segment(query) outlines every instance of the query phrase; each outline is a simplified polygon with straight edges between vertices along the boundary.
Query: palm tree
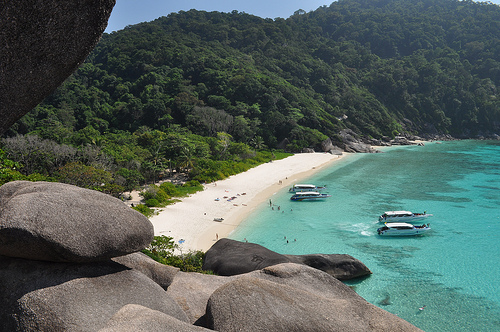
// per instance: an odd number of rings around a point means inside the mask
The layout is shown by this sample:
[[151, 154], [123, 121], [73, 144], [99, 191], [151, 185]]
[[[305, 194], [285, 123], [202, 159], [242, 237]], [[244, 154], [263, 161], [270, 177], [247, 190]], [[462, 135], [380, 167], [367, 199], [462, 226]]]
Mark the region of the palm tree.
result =
[[194, 163], [194, 156], [192, 150], [193, 150], [190, 146], [186, 145], [185, 145], [181, 147], [178, 161], [179, 168], [182, 168], [188, 170], [193, 168], [194, 166], [193, 161]]
[[257, 150], [264, 149], [266, 146], [262, 137], [260, 136], [256, 136], [251, 140], [250, 144]]

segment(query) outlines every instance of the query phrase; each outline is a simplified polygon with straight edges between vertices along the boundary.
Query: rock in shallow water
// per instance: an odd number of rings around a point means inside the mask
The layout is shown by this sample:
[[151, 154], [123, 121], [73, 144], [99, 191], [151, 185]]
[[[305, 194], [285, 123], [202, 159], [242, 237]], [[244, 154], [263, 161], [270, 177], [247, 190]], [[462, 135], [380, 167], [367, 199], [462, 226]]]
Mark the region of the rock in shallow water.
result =
[[278, 264], [291, 262], [310, 266], [328, 273], [341, 280], [347, 280], [369, 275], [371, 272], [363, 263], [349, 255], [335, 254], [290, 255], [281, 255], [257, 244], [246, 243], [228, 239], [221, 239], [212, 246], [206, 253], [203, 265], [203, 270], [210, 270], [220, 275], [228, 276], [241, 274]]
[[369, 275], [372, 273], [362, 262], [347, 254], [310, 254], [308, 255], [284, 255], [293, 263], [303, 264], [320, 270], [326, 272], [331, 275], [340, 280], [348, 280]]
[[99, 192], [61, 183], [14, 181], [0, 187], [0, 255], [37, 260], [60, 262], [84, 262], [101, 261], [135, 252], [143, 249], [150, 244], [154, 237], [154, 228], [150, 221], [140, 213], [128, 207], [118, 199]]

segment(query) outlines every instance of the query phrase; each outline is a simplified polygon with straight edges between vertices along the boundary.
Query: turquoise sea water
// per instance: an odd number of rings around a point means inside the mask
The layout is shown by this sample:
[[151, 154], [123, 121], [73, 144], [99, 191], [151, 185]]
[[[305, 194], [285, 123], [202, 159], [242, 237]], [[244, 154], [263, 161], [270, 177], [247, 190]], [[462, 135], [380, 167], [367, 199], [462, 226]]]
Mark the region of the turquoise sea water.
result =
[[[334, 196], [322, 202], [291, 202], [287, 187], [272, 197], [273, 211], [268, 203], [261, 206], [229, 236], [234, 239], [257, 243], [282, 254], [336, 253], [351, 255], [365, 263], [373, 273], [370, 277], [349, 284], [369, 302], [399, 316], [426, 331], [500, 331], [500, 141], [453, 141], [441, 143], [428, 143], [424, 146], [392, 147], [379, 154], [359, 154], [345, 158], [303, 182], [329, 186], [328, 192]], [[388, 210], [407, 210], [434, 214], [425, 222], [430, 222], [432, 230], [422, 237], [389, 238], [377, 236], [376, 229], [381, 226], [376, 217]], [[425, 304], [425, 310], [419, 310]]]

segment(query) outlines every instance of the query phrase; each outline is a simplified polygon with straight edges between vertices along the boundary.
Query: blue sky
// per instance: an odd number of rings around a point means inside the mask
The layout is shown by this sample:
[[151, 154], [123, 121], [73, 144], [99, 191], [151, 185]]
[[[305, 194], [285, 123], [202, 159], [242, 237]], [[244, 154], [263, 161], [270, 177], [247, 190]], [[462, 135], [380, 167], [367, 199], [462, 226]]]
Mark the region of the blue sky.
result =
[[143, 22], [150, 21], [173, 12], [186, 11], [192, 9], [208, 11], [230, 12], [234, 10], [266, 18], [277, 18], [275, 17], [287, 18], [292, 15], [297, 10], [302, 9], [308, 12], [324, 5], [329, 6], [334, 0], [174, 0], [117, 0], [109, 21], [106, 32], [110, 33], [114, 31], [120, 30], [127, 26]]
[[[314, 10], [321, 6], [325, 5], [329, 6], [334, 0], [174, 0], [117, 0], [109, 21], [106, 31], [108, 33], [122, 29], [127, 26], [143, 22], [150, 21], [173, 12], [186, 11], [193, 9], [208, 11], [230, 12], [235, 10], [265, 18], [288, 18], [297, 10], [301, 9], [307, 12]], [[500, 0], [494, 0], [490, 2], [500, 5]]]

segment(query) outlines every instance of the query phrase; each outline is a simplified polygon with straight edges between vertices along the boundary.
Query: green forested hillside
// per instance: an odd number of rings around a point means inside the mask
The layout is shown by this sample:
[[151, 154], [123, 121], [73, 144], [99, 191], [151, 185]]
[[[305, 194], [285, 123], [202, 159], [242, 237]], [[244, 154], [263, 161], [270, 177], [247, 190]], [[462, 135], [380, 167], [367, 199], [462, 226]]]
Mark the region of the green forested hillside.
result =
[[191, 11], [174, 14], [105, 36], [82, 68], [13, 131], [26, 132], [37, 130], [38, 120], [53, 118], [53, 125], [65, 127], [71, 132], [90, 126], [102, 133], [111, 130], [135, 131], [142, 126], [162, 130], [173, 124], [180, 124], [201, 135], [212, 136], [219, 131], [227, 132], [240, 142], [247, 142], [260, 135], [270, 147], [287, 138], [297, 148], [312, 146], [326, 136], [333, 136], [342, 128], [350, 128], [359, 133], [376, 137], [407, 131], [415, 134], [428, 132], [447, 133], [457, 136], [471, 136], [496, 132], [500, 125], [499, 93], [500, 75], [500, 7], [492, 4], [450, 0], [342, 0], [308, 13], [299, 11], [288, 19], [264, 19], [238, 12], [228, 13]]
[[[154, 154], [172, 160], [186, 152], [179, 142], [189, 142], [189, 154], [199, 158], [217, 155], [225, 150], [223, 141], [256, 147], [283, 148], [293, 152], [308, 147], [316, 148], [327, 137], [336, 138], [340, 130], [348, 128], [363, 136], [377, 138], [402, 134], [422, 135], [450, 134], [456, 137], [489, 136], [500, 133], [500, 7], [491, 3], [449, 0], [342, 0], [308, 13], [299, 10], [288, 19], [264, 19], [236, 11], [231, 13], [192, 11], [175, 13], [104, 36], [84, 65], [51, 96], [15, 125], [7, 135], [36, 134], [42, 138], [78, 147], [88, 145], [100, 147], [120, 165], [137, 160], [154, 162]], [[156, 149], [150, 146], [162, 135], [170, 140], [160, 139], [168, 148]]]

